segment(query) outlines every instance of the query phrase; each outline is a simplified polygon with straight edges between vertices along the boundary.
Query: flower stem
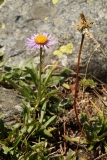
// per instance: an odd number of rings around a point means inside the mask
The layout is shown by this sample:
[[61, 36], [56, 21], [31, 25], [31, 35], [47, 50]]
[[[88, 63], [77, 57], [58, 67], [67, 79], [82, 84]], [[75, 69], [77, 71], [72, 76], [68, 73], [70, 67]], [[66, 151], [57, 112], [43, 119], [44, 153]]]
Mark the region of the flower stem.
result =
[[41, 79], [42, 67], [42, 48], [40, 48], [40, 59], [39, 72], [39, 86], [38, 90], [39, 94], [39, 99], [41, 99]]
[[78, 78], [80, 63], [80, 58], [83, 44], [84, 38], [84, 34], [82, 34], [81, 42], [79, 51], [78, 56], [78, 60], [76, 72], [76, 80], [75, 89], [74, 102], [74, 108], [76, 117], [78, 124], [78, 125], [80, 129], [81, 132], [82, 130], [81, 125], [79, 121], [77, 107], [77, 101], [76, 103], [77, 94], [78, 82]]
[[42, 66], [42, 48], [40, 48], [40, 58], [39, 71], [39, 78], [38, 91], [37, 103], [35, 107], [36, 109], [39, 105], [41, 100], [41, 80]]

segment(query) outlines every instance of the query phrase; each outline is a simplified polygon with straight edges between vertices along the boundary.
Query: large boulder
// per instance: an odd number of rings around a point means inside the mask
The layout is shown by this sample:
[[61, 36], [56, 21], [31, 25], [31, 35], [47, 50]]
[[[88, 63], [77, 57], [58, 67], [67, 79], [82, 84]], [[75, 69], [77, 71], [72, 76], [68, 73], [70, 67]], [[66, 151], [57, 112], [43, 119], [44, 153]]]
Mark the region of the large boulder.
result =
[[[84, 13], [88, 19], [94, 22], [92, 27], [90, 31], [94, 36], [105, 52], [107, 49], [107, 17], [106, 10], [107, 6], [107, 2], [104, 0], [75, 0], [60, 0], [54, 5], [51, 0], [10, 0], [5, 0], [4, 4], [1, 7], [0, 22], [1, 26], [0, 33], [0, 44], [1, 52], [5, 52], [5, 57], [9, 57], [8, 65], [14, 64], [22, 64], [25, 59], [29, 57], [34, 56], [35, 60], [35, 63], [38, 63], [39, 55], [35, 55], [36, 50], [31, 51], [26, 47], [25, 42], [26, 38], [35, 33], [39, 33], [46, 32], [50, 33], [55, 36], [55, 37], [58, 42], [54, 49], [59, 49], [60, 46], [65, 45], [69, 43], [73, 43], [73, 50], [72, 54], [63, 54], [61, 57], [53, 55], [53, 51], [48, 51], [44, 56], [44, 64], [46, 65], [54, 62], [58, 60], [60, 65], [64, 66], [68, 66], [75, 71], [75, 67], [77, 62], [77, 57], [80, 43], [81, 39], [81, 33], [77, 30], [76, 25], [77, 25], [80, 13]], [[96, 49], [92, 57], [90, 61], [88, 72], [94, 76], [106, 78], [102, 76], [107, 72], [107, 60], [104, 56], [100, 48], [95, 49], [97, 46], [96, 42], [91, 39], [86, 37], [84, 43], [81, 58], [81, 72], [85, 72], [87, 62], [92, 52]]]

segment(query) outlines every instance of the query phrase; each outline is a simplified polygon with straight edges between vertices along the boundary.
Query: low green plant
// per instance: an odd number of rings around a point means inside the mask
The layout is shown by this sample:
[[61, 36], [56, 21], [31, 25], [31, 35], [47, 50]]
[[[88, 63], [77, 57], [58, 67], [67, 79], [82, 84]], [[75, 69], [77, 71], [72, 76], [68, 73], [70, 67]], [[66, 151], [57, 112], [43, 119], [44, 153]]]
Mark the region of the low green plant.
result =
[[103, 111], [95, 117], [93, 118], [89, 118], [86, 113], [82, 113], [81, 116], [80, 121], [83, 126], [83, 130], [86, 136], [86, 139], [87, 141], [90, 145], [89, 149], [93, 149], [93, 147], [95, 147], [99, 142], [103, 144], [101, 145], [103, 145], [106, 152], [107, 152], [107, 143], [106, 139], [107, 131], [107, 120], [106, 113], [105, 115]]
[[91, 150], [97, 146], [99, 144], [103, 146], [105, 150], [106, 153], [107, 151], [107, 120], [106, 113], [103, 112], [105, 111], [100, 111], [97, 107], [96, 105], [96, 108], [98, 112], [98, 114], [94, 117], [91, 118], [87, 116], [87, 114], [83, 112], [82, 114], [81, 112], [80, 118], [80, 122], [82, 126], [82, 130], [83, 132], [81, 133], [84, 133], [82, 138], [76, 138], [78, 137], [72, 138], [68, 136], [64, 136], [65, 139], [71, 142], [83, 143], [83, 144], [87, 145], [88, 149]]
[[95, 86], [95, 83], [93, 79], [88, 79], [82, 78], [84, 79], [81, 79], [79, 83], [81, 84], [79, 85], [82, 85], [86, 90], [86, 88]]
[[[15, 125], [11, 126], [7, 126], [8, 132], [6, 136], [5, 135], [4, 124], [2, 120], [0, 122], [0, 129], [2, 138], [0, 141], [0, 149], [1, 155], [5, 156], [5, 158], [10, 157], [10, 159], [16, 159], [21, 160], [23, 159], [28, 160], [32, 160], [36, 159], [41, 160], [46, 160], [50, 159], [49, 155], [52, 149], [49, 146], [50, 140], [53, 136], [53, 134], [57, 129], [55, 126], [58, 113], [62, 113], [64, 106], [71, 104], [68, 100], [62, 99], [60, 93], [56, 87], [59, 83], [63, 83], [65, 76], [69, 72], [68, 69], [62, 70], [59, 75], [55, 76], [53, 73], [57, 70], [57, 65], [53, 65], [43, 70], [42, 63], [43, 59], [42, 54], [44, 46], [39, 48], [40, 52], [40, 62], [39, 66], [35, 65], [34, 58], [30, 58], [26, 60], [22, 66], [15, 66], [11, 67], [3, 66], [5, 63], [1, 64], [2, 70], [1, 69], [0, 81], [6, 83], [10, 85], [21, 94], [23, 100], [23, 104], [24, 108], [20, 118], [18, 116], [18, 121]], [[57, 157], [56, 159], [60, 160], [64, 159], [63, 155], [62, 157]]]
[[[51, 146], [51, 140], [54, 136], [55, 132], [59, 129], [56, 126], [57, 122], [57, 118], [59, 114], [65, 111], [64, 108], [70, 106], [74, 103], [74, 107], [76, 118], [79, 129], [83, 136], [77, 137], [72, 138], [66, 135], [66, 122], [64, 122], [64, 137], [67, 141], [81, 143], [87, 145], [89, 150], [93, 149], [98, 143], [103, 144], [105, 150], [107, 153], [107, 142], [106, 138], [107, 132], [107, 121], [106, 114], [102, 111], [100, 111], [96, 106], [98, 113], [95, 117], [92, 118], [88, 117], [86, 113], [80, 113], [80, 119], [77, 109], [77, 102], [78, 82], [78, 78], [80, 63], [80, 59], [83, 43], [87, 29], [91, 27], [92, 22], [87, 21], [83, 13], [80, 15], [81, 19], [77, 30], [81, 31], [82, 35], [80, 47], [78, 57], [76, 76], [74, 97], [74, 101], [68, 96], [64, 97], [61, 94], [58, 88], [60, 83], [66, 89], [70, 91], [70, 87], [68, 83], [64, 83], [66, 78], [69, 74], [70, 70], [67, 68], [62, 69], [62, 71], [57, 75], [54, 74], [57, 69], [57, 64], [52, 65], [43, 69], [43, 54], [44, 50], [50, 49], [52, 45], [56, 43], [52, 36], [46, 33], [42, 35], [35, 34], [26, 40], [26, 45], [32, 49], [39, 49], [39, 55], [40, 59], [38, 67], [34, 62], [34, 58], [30, 58], [26, 60], [22, 66], [14, 66], [12, 67], [4, 66], [8, 59], [3, 60], [3, 55], [4, 54], [0, 53], [0, 84], [8, 84], [20, 93], [23, 100], [23, 111], [20, 117], [18, 117], [18, 121], [15, 125], [11, 126], [5, 126], [1, 116], [0, 117], [0, 158], [15, 160], [35, 160], [33, 159], [41, 160], [48, 160], [52, 159], [51, 155], [53, 150], [57, 146]], [[91, 79], [84, 78], [80, 82], [81, 85], [86, 89], [86, 88], [95, 86], [95, 82]], [[66, 159], [71, 160], [71, 159], [76, 160], [77, 156], [79, 152], [77, 147], [76, 151], [71, 150], [67, 152]], [[53, 158], [53, 160], [63, 160], [66, 158], [62, 155]], [[64, 148], [66, 151], [66, 146], [64, 141]], [[71, 54], [71, 47], [69, 51]], [[61, 132], [59, 135], [61, 136]]]
[[27, 106], [25, 106], [25, 107], [22, 114], [22, 120], [11, 127], [9, 129], [8, 137], [4, 139], [4, 137], [1, 138], [3, 138], [0, 142], [1, 147], [4, 153], [4, 155], [8, 155], [9, 154], [11, 158], [21, 160], [22, 158], [29, 159], [29, 160], [32, 159], [48, 159], [47, 156], [50, 152], [49, 148], [48, 150], [47, 148], [48, 142], [47, 144], [47, 139], [48, 137], [52, 137], [52, 133], [50, 133], [56, 129], [52, 127], [48, 127], [51, 125], [49, 124], [55, 123], [56, 116], [47, 117], [47, 115], [45, 118], [46, 102], [42, 107], [40, 115], [41, 118], [39, 119], [34, 119], [31, 114], [30, 108]]

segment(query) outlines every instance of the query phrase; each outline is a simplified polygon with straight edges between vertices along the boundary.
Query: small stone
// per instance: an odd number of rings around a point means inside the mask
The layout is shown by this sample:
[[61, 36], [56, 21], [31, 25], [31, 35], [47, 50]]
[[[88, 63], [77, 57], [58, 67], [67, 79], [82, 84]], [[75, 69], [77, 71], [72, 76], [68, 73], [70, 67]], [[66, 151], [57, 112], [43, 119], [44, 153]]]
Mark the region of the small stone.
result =
[[107, 97], [103, 97], [103, 100], [106, 101], [107, 99]]
[[100, 18], [104, 17], [105, 16], [103, 12], [101, 11], [99, 11], [98, 14]]
[[15, 108], [17, 110], [20, 112], [24, 111], [23, 110], [23, 109], [20, 105], [16, 105]]

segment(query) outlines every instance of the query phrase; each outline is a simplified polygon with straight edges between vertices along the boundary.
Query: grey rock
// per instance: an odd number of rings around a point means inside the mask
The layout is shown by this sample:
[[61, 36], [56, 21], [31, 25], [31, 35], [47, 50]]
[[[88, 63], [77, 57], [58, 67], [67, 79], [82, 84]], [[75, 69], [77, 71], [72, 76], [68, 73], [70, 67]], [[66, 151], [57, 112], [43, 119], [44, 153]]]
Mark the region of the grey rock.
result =
[[[20, 117], [20, 115], [23, 109], [22, 101], [21, 97], [17, 94], [17, 92], [11, 89], [6, 89], [0, 86], [0, 115], [2, 115], [2, 118], [5, 123], [5, 125], [11, 125], [17, 122], [17, 119], [21, 118]], [[13, 117], [17, 117], [16, 119]]]
[[[16, 64], [22, 64], [23, 60], [31, 56], [35, 56], [36, 50], [31, 51], [26, 47], [25, 42], [26, 38], [35, 33], [39, 33], [46, 32], [51, 33], [58, 41], [58, 45], [54, 46], [54, 50], [59, 48], [62, 45], [69, 43], [73, 43], [74, 49], [73, 47], [73, 52], [70, 56], [65, 54], [61, 57], [51, 55], [53, 51], [48, 51], [44, 56], [44, 64], [46, 65], [53, 61], [58, 60], [62, 66], [68, 66], [75, 70], [76, 66], [76, 62], [81, 38], [81, 34], [76, 30], [76, 26], [78, 22], [80, 12], [83, 12], [89, 20], [94, 22], [93, 26], [90, 31], [101, 45], [102, 48], [106, 51], [107, 32], [106, 25], [107, 25], [106, 18], [107, 4], [104, 0], [100, 1], [90, 0], [75, 1], [69, 0], [60, 1], [55, 5], [52, 4], [52, 1], [38, 0], [37, 1], [33, 0], [26, 0], [14, 1], [10, 0], [5, 2], [5, 4], [1, 7], [1, 11], [0, 20], [1, 25], [4, 23], [7, 27], [4, 29], [0, 29], [1, 35], [0, 42], [3, 46], [0, 51], [5, 53], [5, 57], [10, 57], [7, 65]], [[107, 70], [107, 64], [104, 56], [102, 56], [102, 52], [99, 47], [93, 55], [90, 64], [89, 68], [88, 73], [93, 74], [98, 77], [104, 75]], [[88, 38], [85, 38], [84, 44], [81, 56], [85, 56], [85, 59], [81, 59], [81, 68], [80, 72], [85, 72], [87, 62], [91, 54], [96, 47], [96, 45], [93, 41]], [[38, 54], [34, 61], [38, 63]], [[47, 21], [44, 17], [48, 17]], [[46, 60], [48, 56], [49, 61]], [[66, 57], [65, 59], [64, 61], [64, 57]], [[103, 65], [102, 63], [103, 60]]]

